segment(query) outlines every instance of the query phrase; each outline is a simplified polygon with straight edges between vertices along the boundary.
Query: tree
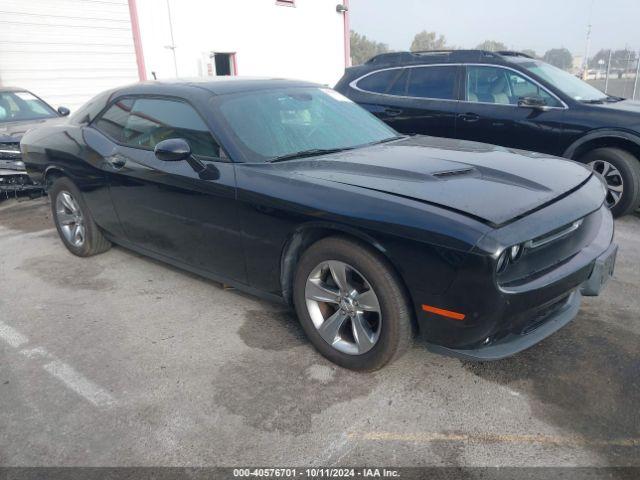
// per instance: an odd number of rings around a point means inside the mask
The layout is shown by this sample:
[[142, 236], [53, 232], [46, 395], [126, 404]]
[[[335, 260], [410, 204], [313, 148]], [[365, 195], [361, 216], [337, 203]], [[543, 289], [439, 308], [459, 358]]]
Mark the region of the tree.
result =
[[383, 43], [376, 42], [368, 39], [365, 35], [361, 35], [356, 32], [352, 31], [350, 33], [350, 45], [352, 64], [357, 65], [362, 64], [372, 57], [381, 53], [385, 53], [389, 51], [388, 45]]
[[425, 30], [415, 35], [410, 48], [411, 51], [419, 51], [442, 50], [447, 48], [446, 43], [446, 38], [442, 35], [438, 36], [436, 32], [428, 32]]
[[568, 70], [572, 68], [573, 62], [573, 56], [570, 51], [565, 48], [557, 48], [546, 51], [543, 57], [543, 60], [548, 63], [564, 70]]
[[521, 51], [523, 52], [522, 53], [527, 55], [533, 58], [539, 58], [537, 54], [534, 50], [530, 49], [525, 49]]
[[479, 44], [475, 49], [490, 51], [494, 52], [497, 51], [505, 51], [510, 49], [503, 43], [498, 41], [492, 40], [486, 40]]

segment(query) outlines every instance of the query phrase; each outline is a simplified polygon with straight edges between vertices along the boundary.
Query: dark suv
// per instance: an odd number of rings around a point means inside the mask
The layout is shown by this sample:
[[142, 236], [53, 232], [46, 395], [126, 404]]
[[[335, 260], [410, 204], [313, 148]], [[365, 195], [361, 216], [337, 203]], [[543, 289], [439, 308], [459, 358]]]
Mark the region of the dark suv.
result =
[[588, 164], [603, 177], [608, 187], [607, 203], [615, 216], [621, 216], [639, 207], [640, 199], [640, 103], [607, 95], [567, 72], [518, 52], [492, 52], [473, 50], [397, 52], [378, 55], [362, 65], [347, 69], [335, 89], [361, 105], [399, 131], [408, 134], [423, 134], [477, 141], [566, 157]]

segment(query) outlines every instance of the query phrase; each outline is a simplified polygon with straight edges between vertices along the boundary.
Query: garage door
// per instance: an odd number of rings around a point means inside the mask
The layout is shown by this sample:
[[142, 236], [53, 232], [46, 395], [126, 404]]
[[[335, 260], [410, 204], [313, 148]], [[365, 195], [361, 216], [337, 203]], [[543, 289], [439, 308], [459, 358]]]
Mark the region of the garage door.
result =
[[95, 94], [110, 88], [138, 80], [137, 68], [128, 2], [123, 0], [1, 0], [0, 5], [0, 85], [22, 87], [32, 91], [54, 106], [67, 106], [73, 110]]

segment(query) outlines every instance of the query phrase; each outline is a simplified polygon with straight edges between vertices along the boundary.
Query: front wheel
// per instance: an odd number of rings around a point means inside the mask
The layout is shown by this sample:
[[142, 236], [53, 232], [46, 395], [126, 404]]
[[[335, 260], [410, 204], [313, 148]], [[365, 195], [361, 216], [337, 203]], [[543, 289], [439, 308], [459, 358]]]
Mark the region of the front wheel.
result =
[[607, 189], [606, 203], [614, 217], [619, 217], [627, 214], [637, 209], [640, 204], [640, 160], [626, 151], [616, 148], [598, 148], [586, 154], [581, 160], [603, 179]]
[[294, 302], [299, 319], [307, 335], [318, 351], [334, 363], [349, 369], [370, 371], [378, 369], [404, 353], [411, 343], [413, 333], [409, 302], [399, 280], [387, 262], [366, 245], [345, 238], [331, 237], [317, 242], [304, 253], [298, 265], [294, 282]]
[[49, 191], [53, 219], [60, 237], [67, 249], [76, 256], [86, 257], [102, 253], [110, 248], [111, 244], [104, 236], [94, 221], [78, 188], [71, 180], [65, 177], [60, 177], [55, 180]]

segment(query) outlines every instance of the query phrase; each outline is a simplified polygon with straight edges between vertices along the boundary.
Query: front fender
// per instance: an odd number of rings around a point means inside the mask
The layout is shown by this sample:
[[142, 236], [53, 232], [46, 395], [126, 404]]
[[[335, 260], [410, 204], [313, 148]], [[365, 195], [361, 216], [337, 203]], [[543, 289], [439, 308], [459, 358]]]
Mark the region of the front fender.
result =
[[591, 131], [572, 143], [564, 152], [562, 156], [566, 158], [573, 158], [582, 146], [592, 141], [604, 138], [614, 138], [625, 141], [631, 142], [640, 148], [640, 135], [633, 131], [622, 129], [599, 129], [597, 130]]

